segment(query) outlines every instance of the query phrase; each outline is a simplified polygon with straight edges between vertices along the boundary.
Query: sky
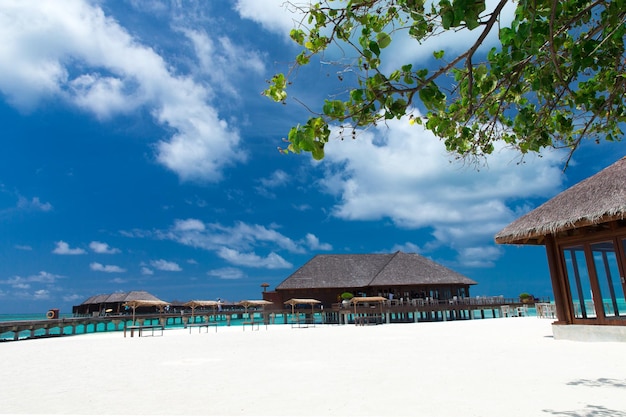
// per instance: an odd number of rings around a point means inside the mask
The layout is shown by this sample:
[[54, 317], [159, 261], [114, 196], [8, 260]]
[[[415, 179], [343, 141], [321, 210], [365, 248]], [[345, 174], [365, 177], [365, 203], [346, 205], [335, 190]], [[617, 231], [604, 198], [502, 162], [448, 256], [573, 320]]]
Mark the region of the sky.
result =
[[[55, 307], [66, 313], [92, 295], [143, 289], [164, 300], [220, 299], [230, 301], [261, 298], [261, 283], [269, 283], [269, 291], [317, 254], [416, 252], [477, 281], [470, 294], [516, 297], [522, 292], [552, 296], [544, 247], [496, 245], [493, 236], [509, 223], [570, 186], [608, 166], [626, 154], [625, 143], [584, 143], [564, 172], [566, 152], [553, 150], [523, 157], [498, 143], [495, 152], [478, 165], [457, 160], [436, 137], [403, 119], [358, 133], [356, 140], [330, 141], [324, 161], [316, 162], [307, 154], [286, 156], [277, 151], [291, 127], [306, 120], [327, 95], [337, 92], [337, 70], [324, 62], [315, 62], [298, 72], [286, 105], [277, 104], [260, 95], [275, 72], [286, 72], [300, 49], [287, 36], [300, 16], [283, 6], [283, 0], [194, 1], [94, 0], [3, 0], [0, 4], [0, 165], [0, 314], [41, 313]], [[384, 52], [389, 66], [425, 60], [435, 50], [464, 51], [472, 38], [461, 32], [460, 36], [445, 36], [419, 47], [400, 39]], [[333, 60], [332, 49], [324, 59]]]

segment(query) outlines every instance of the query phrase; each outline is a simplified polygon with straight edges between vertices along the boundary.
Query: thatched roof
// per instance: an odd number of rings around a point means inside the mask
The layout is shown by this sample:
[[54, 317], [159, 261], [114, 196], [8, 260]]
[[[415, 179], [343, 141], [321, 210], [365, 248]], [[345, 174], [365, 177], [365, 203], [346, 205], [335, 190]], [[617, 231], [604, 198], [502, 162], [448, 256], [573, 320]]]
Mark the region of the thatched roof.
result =
[[294, 305], [303, 304], [308, 304], [312, 305], [317, 304], [321, 304], [322, 302], [316, 299], [304, 298], [293, 298], [289, 300], [284, 302], [284, 304], [288, 304], [294, 306]]
[[521, 217], [506, 227], [495, 236], [496, 243], [505, 244], [542, 244], [544, 236], [581, 227], [599, 224], [626, 218], [626, 157], [623, 157], [611, 166], [567, 189], [534, 210]]
[[130, 301], [141, 300], [147, 300], [160, 301], [157, 297], [145, 291], [132, 291], [128, 292], [118, 292], [110, 294], [102, 294], [93, 296], [84, 301], [81, 305], [94, 304], [117, 303], [125, 303]]
[[371, 286], [425, 285], [452, 284], [475, 285], [476, 282], [458, 273], [417, 254], [397, 252], [392, 254], [354, 254], [332, 255], [317, 255], [296, 271], [276, 287], [276, 290], [304, 289], [315, 288], [361, 288]]
[[157, 300], [153, 300], [152, 299], [148, 300], [133, 300], [127, 301], [124, 305], [132, 308], [143, 307], [149, 307], [158, 306], [162, 307], [168, 305], [168, 302], [156, 299]]

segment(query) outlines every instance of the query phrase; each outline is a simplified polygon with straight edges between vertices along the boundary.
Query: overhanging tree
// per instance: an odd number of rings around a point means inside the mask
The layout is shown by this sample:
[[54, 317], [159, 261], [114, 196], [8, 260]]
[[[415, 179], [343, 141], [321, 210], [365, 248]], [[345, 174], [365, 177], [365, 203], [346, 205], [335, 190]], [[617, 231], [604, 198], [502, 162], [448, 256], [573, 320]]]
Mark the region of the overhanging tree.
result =
[[[287, 137], [288, 146], [282, 152], [310, 152], [315, 159], [324, 158], [324, 146], [329, 140], [331, 123], [340, 125], [342, 134], [354, 136], [357, 129], [382, 123], [386, 120], [405, 117], [413, 107], [423, 106], [425, 116], [411, 117], [410, 122], [421, 124], [443, 140], [447, 149], [462, 156], [490, 154], [493, 150], [495, 141], [502, 140], [522, 153], [537, 152], [546, 147], [567, 147], [572, 154], [584, 139], [615, 141], [621, 139], [623, 124], [626, 120], [626, 58], [625, 53], [626, 1], [532, 0], [515, 2], [515, 15], [511, 23], [502, 22], [502, 10], [509, 1], [499, 0], [488, 11], [486, 1], [474, 0], [360, 0], [344, 1], [326, 0], [302, 6], [288, 3], [303, 13], [304, 19], [289, 34], [303, 49], [288, 73], [274, 75], [264, 94], [275, 101], [286, 103], [287, 89], [296, 68], [309, 64], [314, 56], [321, 57], [333, 45], [355, 58], [350, 65], [334, 60], [338, 68], [338, 79], [347, 84], [343, 95], [326, 99], [320, 111], [312, 114], [306, 123], [292, 128]], [[432, 61], [421, 67], [411, 63], [383, 72], [384, 50], [392, 45], [394, 38], [410, 36], [416, 48], [429, 39], [450, 31], [465, 37], [463, 29], [477, 31], [476, 41], [463, 53], [449, 58], [443, 50], [434, 52]], [[486, 53], [479, 50], [489, 34], [498, 30], [499, 44]]]

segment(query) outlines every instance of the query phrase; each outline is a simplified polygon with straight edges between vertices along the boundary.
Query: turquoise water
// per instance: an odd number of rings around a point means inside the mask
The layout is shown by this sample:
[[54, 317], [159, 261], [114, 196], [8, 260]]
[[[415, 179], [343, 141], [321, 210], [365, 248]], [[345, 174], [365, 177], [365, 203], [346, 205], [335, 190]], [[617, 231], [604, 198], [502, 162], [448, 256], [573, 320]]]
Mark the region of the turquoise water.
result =
[[[75, 334], [82, 334], [100, 332], [123, 331], [123, 324], [117, 327], [111, 322], [108, 323], [98, 323], [97, 327], [92, 324], [86, 326], [82, 325], [76, 326]], [[14, 315], [0, 314], [0, 322], [15, 321], [31, 321], [36, 320], [47, 321], [45, 312], [44, 314], [18, 314]], [[72, 326], [67, 326], [62, 329], [59, 327], [51, 328], [47, 334], [51, 336], [72, 335]], [[239, 317], [231, 319], [230, 326], [241, 326], [244, 322], [249, 320], [246, 314], [244, 319], [239, 314]], [[5, 340], [13, 340], [14, 336], [13, 332], [0, 333], [0, 341]], [[279, 325], [284, 323], [284, 319], [281, 314], [276, 314], [274, 325]], [[494, 318], [493, 313], [491, 309], [484, 309], [484, 318]], [[28, 329], [20, 333], [19, 337], [23, 339], [31, 336], [31, 332]], [[166, 327], [169, 328], [182, 328], [183, 324], [180, 323], [172, 324], [170, 320]], [[536, 316], [536, 311], [534, 307], [528, 307], [527, 316]], [[40, 329], [35, 331], [34, 336], [36, 337], [45, 335], [45, 329]], [[219, 326], [227, 326], [228, 322], [224, 319], [214, 321]], [[202, 321], [204, 316], [196, 314], [195, 318], [196, 322]], [[72, 318], [72, 314], [60, 314], [60, 318]], [[480, 315], [477, 311], [474, 316], [475, 319], [480, 319]], [[147, 324], [159, 324], [156, 319]], [[129, 324], [133, 319], [129, 316], [127, 320]], [[321, 317], [316, 318], [321, 322]], [[500, 317], [498, 311], [496, 317]], [[260, 317], [256, 314], [255, 318]]]
[[[123, 322], [116, 327], [114, 323], [110, 322], [103, 322], [98, 324], [81, 325], [75, 326], [75, 334], [83, 334], [103, 332], [123, 331]], [[12, 315], [4, 314], [0, 314], [0, 322], [21, 321], [48, 321], [46, 314], [18, 314]], [[67, 326], [62, 329], [59, 327], [55, 327], [48, 330], [48, 336], [72, 335], [73, 326]], [[242, 326], [244, 322], [249, 320], [248, 315], [244, 313], [245, 319], [241, 314], [236, 318], [230, 319], [230, 326]], [[0, 341], [7, 340], [14, 340], [14, 332], [0, 333]], [[165, 328], [182, 328], [185, 326], [181, 322], [173, 323], [171, 319]], [[31, 330], [25, 330], [20, 332], [19, 339], [31, 337]], [[218, 326], [229, 326], [228, 322], [224, 319], [219, 319], [214, 321]], [[46, 335], [45, 329], [36, 329], [33, 335], [37, 337]], [[276, 324], [282, 324], [283, 320], [281, 315], [276, 315]], [[198, 322], [202, 321], [204, 317], [201, 315], [196, 315], [193, 321]], [[158, 324], [158, 319], [146, 320], [146, 324]], [[72, 314], [60, 314], [59, 318], [73, 318]], [[132, 321], [132, 317], [128, 316], [126, 320], [130, 326]], [[254, 317], [258, 320], [258, 314]], [[186, 320], [190, 319], [187, 315]]]

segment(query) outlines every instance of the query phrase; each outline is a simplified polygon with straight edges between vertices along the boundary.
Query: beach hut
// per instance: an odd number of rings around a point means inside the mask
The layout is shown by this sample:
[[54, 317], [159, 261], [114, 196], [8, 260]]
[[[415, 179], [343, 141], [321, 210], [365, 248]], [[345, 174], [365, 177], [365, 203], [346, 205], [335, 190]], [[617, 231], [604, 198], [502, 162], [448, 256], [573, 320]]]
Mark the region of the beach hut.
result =
[[571, 187], [510, 224], [494, 236], [498, 244], [543, 245], [546, 249], [556, 307], [557, 319], [553, 326], [554, 336], [558, 338], [604, 340], [626, 340], [626, 213], [626, 156], [612, 165]]
[[73, 306], [72, 311], [74, 315], [98, 315], [106, 312], [113, 315], [123, 313], [123, 306], [128, 302], [136, 300], [156, 300], [161, 301], [157, 297], [148, 292], [139, 290], [140, 291], [116, 292], [108, 294], [101, 294], [90, 297], [77, 306]]

